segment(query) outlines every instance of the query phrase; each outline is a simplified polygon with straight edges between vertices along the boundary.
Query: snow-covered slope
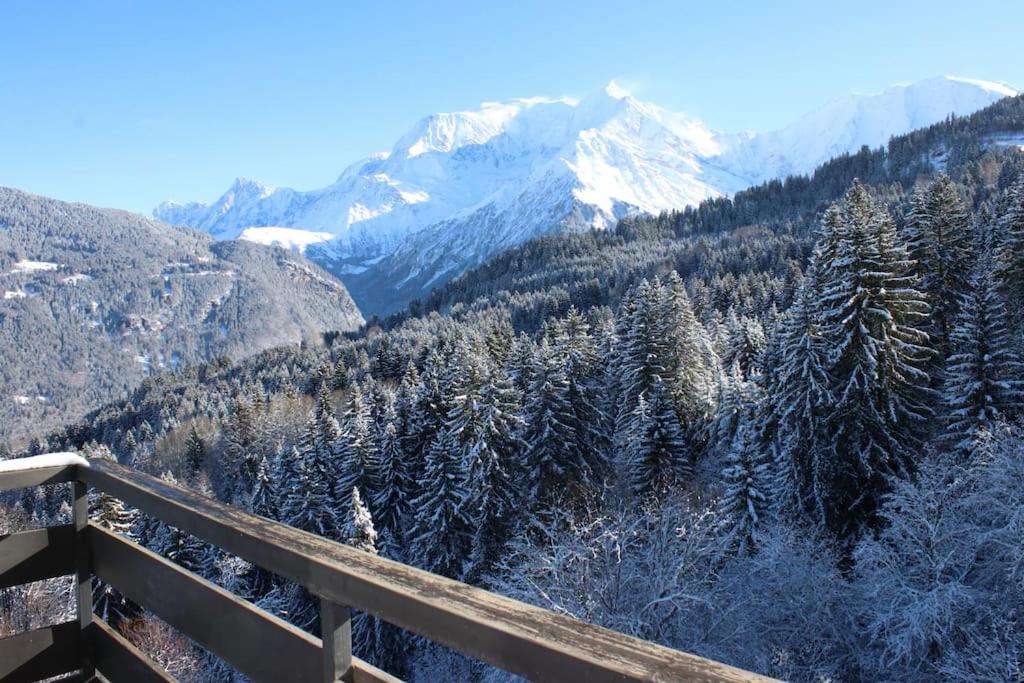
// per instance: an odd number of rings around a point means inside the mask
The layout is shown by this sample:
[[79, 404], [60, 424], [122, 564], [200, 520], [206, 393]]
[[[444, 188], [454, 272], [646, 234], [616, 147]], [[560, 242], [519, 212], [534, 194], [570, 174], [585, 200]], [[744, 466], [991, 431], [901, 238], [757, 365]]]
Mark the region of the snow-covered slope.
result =
[[813, 171], [817, 166], [838, 155], [855, 151], [865, 145], [872, 147], [884, 145], [890, 138], [939, 122], [951, 114], [964, 115], [979, 110], [1001, 98], [1019, 93], [1005, 84], [947, 76], [893, 86], [877, 94], [848, 96], [836, 99], [806, 114], [785, 128], [767, 133], [735, 137], [718, 161], [755, 184], [773, 178]]
[[967, 114], [1015, 91], [1000, 84], [946, 77], [893, 87], [875, 95], [853, 95], [830, 103], [781, 130], [762, 134], [717, 132], [700, 121], [635, 99], [613, 83], [582, 100], [535, 98], [486, 103], [474, 111], [435, 114], [419, 121], [388, 151], [350, 165], [332, 185], [305, 193], [240, 178], [212, 205], [165, 203], [153, 212], [164, 221], [201, 228], [218, 237], [276, 241], [300, 248], [344, 278], [363, 310], [384, 313], [502, 249], [544, 232], [606, 227], [630, 212], [653, 212], [695, 204], [709, 197], [726, 195], [769, 178], [808, 171], [837, 154], [883, 143], [890, 137], [956, 114]]
[[250, 227], [242, 231], [239, 237], [244, 240], [270, 246], [277, 246], [285, 249], [302, 253], [311, 245], [331, 240], [335, 235], [325, 232], [319, 232], [296, 228], [289, 228], [270, 226], [264, 227]]

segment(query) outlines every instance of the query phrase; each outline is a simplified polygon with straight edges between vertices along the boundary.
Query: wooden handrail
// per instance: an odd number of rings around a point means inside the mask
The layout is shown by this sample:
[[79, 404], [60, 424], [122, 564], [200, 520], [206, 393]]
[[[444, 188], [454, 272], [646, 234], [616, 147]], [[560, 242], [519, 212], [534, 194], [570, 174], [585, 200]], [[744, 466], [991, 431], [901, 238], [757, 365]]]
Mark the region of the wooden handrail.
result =
[[[333, 636], [328, 649], [317, 639], [298, 633], [291, 637], [298, 648], [293, 659], [307, 662], [293, 669], [297, 679], [331, 677], [331, 667], [348, 666], [347, 606], [372, 614], [385, 621], [493, 665], [534, 680], [644, 681], [751, 681], [768, 679], [733, 667], [651, 643], [441, 577], [227, 506], [195, 492], [109, 461], [91, 461], [88, 467], [77, 465], [67, 479], [95, 487], [159, 519], [258, 566], [299, 583], [324, 601], [325, 626]], [[95, 574], [164, 618], [174, 610], [146, 585], [146, 572], [157, 573], [189, 592], [193, 610], [201, 610], [205, 600], [217, 609], [236, 610], [251, 625], [252, 633], [288, 632], [291, 627], [116, 534], [90, 525], [88, 530]], [[203, 614], [172, 613], [170, 623], [234, 663], [247, 661], [235, 642], [206, 641], [196, 627]], [[362, 662], [353, 659], [348, 679], [396, 680]], [[242, 671], [261, 679], [261, 669], [254, 665]], [[0, 490], [4, 485], [4, 473], [0, 472]]]

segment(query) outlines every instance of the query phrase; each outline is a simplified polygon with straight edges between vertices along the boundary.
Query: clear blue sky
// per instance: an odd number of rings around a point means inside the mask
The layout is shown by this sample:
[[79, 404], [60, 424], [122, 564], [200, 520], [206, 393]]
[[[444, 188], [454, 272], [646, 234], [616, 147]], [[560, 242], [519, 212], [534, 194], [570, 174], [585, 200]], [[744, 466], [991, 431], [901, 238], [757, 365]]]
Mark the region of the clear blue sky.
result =
[[720, 130], [769, 130], [834, 96], [947, 73], [1006, 82], [1024, 89], [1024, 4], [1017, 0], [754, 3], [704, 0], [700, 3], [637, 0], [462, 2], [207, 2], [6, 1], [0, 13], [0, 183], [59, 198], [146, 212], [164, 198], [212, 200], [239, 174], [304, 190], [329, 184], [350, 161], [389, 147], [416, 119], [431, 112], [470, 108], [482, 101], [534, 95], [583, 95], [614, 78], [643, 99], [698, 116]]

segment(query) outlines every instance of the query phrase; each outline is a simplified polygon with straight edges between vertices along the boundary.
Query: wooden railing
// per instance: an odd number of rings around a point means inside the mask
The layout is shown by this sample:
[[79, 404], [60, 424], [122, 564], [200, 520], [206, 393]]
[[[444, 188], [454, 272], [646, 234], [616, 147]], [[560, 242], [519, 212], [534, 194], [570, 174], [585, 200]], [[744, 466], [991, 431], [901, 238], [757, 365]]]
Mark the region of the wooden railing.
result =
[[[0, 639], [0, 681], [31, 681], [75, 671], [81, 680], [140, 681], [173, 681], [157, 664], [92, 613], [91, 577], [96, 576], [255, 681], [396, 681], [394, 677], [352, 656], [350, 609], [357, 609], [477, 659], [534, 680], [599, 681], [737, 681], [768, 680], [754, 674], [628, 636], [397, 563], [231, 507], [121, 465], [105, 461], [57, 465], [50, 458], [37, 467], [0, 473], [0, 490], [65, 482], [72, 483], [73, 524], [0, 536], [0, 588], [65, 575], [75, 575], [78, 620]], [[87, 489], [90, 485], [148, 514], [302, 586], [320, 598], [322, 641], [131, 541], [88, 521]]]

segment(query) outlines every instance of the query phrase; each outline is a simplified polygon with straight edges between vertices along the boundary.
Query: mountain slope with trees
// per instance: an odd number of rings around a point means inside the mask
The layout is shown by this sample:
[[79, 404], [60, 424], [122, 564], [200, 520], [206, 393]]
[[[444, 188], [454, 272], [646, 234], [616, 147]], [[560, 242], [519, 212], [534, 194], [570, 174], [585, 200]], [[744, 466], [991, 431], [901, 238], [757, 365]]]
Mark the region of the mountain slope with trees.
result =
[[61, 202], [0, 187], [0, 387], [0, 440], [15, 439], [80, 418], [89, 409], [125, 395], [150, 374], [222, 357], [238, 359], [264, 348], [319, 339], [324, 330], [355, 330], [364, 321], [342, 285], [299, 255], [243, 242], [217, 242], [197, 231], [174, 228], [130, 213]]

